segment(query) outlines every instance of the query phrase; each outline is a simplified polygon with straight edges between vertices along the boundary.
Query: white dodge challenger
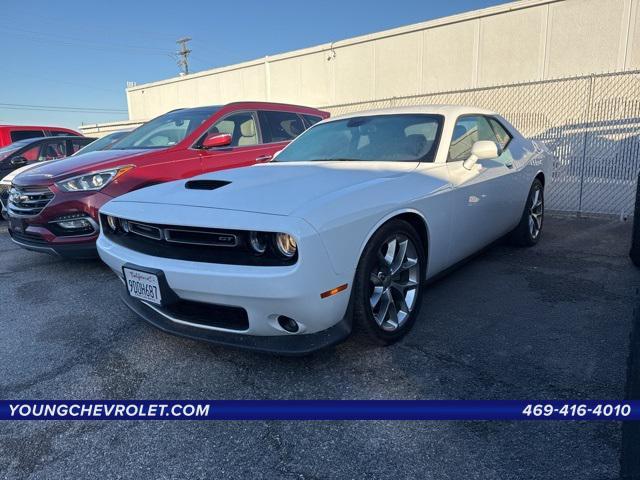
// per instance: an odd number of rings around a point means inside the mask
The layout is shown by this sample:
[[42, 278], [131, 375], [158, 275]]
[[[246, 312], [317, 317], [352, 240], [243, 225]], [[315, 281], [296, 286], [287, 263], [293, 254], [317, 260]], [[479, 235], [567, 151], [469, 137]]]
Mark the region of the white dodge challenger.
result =
[[304, 354], [342, 341], [355, 327], [376, 343], [387, 344], [397, 341], [410, 330], [418, 316], [426, 281], [507, 234], [519, 246], [533, 246], [538, 242], [543, 224], [545, 183], [551, 179], [552, 156], [542, 145], [524, 138], [510, 123], [496, 113], [476, 108], [452, 106], [423, 106], [354, 113], [320, 122], [292, 142], [271, 163], [213, 173], [138, 190], [112, 200], [101, 209], [101, 234], [97, 244], [100, 256], [124, 282], [123, 299], [132, 310], [152, 324], [167, 332], [217, 343], [285, 354]]

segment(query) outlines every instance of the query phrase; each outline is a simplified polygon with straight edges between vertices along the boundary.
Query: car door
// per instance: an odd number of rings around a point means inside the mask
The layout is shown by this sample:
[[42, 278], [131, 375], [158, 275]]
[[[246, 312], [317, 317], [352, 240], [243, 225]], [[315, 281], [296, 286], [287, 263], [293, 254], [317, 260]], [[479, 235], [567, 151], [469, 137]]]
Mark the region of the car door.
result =
[[468, 171], [462, 164], [470, 156], [472, 147], [475, 142], [485, 140], [499, 144], [487, 117], [480, 115], [466, 115], [458, 118], [454, 127], [449, 149], [447, 164], [450, 181], [453, 187], [452, 194], [454, 199], [451, 249], [451, 257], [453, 262], [460, 260], [477, 251], [505, 233], [511, 221], [510, 212], [504, 207], [509, 201], [509, 176], [514, 167], [503, 151], [498, 158], [487, 160], [480, 160]]
[[207, 135], [220, 133], [232, 135], [231, 145], [200, 150], [202, 171], [206, 172], [251, 165], [262, 162], [269, 161], [271, 157], [265, 150], [260, 138], [257, 116], [256, 111], [237, 111], [229, 114], [217, 121], [199, 141], [197, 145], [201, 143]]

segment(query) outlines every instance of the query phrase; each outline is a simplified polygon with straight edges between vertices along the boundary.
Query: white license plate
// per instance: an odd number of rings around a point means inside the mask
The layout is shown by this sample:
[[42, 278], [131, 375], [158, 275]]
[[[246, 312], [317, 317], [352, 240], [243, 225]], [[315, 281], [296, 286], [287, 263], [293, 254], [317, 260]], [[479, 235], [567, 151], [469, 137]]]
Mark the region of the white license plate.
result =
[[161, 304], [161, 296], [158, 278], [155, 274], [124, 268], [125, 281], [129, 294], [133, 297], [159, 305]]

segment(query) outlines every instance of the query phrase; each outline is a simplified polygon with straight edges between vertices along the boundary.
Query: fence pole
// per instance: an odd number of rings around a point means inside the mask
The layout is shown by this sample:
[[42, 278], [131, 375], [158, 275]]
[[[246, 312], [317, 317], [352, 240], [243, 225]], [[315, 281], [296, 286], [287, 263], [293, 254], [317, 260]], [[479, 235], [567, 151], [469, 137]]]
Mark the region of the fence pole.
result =
[[583, 140], [583, 149], [581, 161], [580, 176], [580, 181], [579, 200], [577, 216], [581, 216], [582, 210], [583, 193], [587, 153], [587, 147], [589, 136], [589, 128], [591, 120], [594, 84], [596, 79], [593, 75], [589, 77], [589, 86], [587, 102], [585, 129]]

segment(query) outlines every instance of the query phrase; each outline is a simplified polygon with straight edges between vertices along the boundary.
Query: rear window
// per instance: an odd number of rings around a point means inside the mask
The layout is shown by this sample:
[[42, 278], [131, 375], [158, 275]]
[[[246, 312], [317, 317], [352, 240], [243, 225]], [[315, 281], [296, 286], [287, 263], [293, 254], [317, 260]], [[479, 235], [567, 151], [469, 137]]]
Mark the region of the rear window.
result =
[[302, 115], [308, 127], [312, 126], [319, 122], [323, 119], [322, 117], [313, 115], [304, 114]]
[[43, 130], [15, 130], [11, 131], [10, 135], [12, 142], [33, 138], [45, 137]]
[[300, 117], [295, 113], [280, 111], [260, 111], [259, 116], [263, 139], [263, 143], [267, 143], [289, 141], [295, 138], [306, 129]]

